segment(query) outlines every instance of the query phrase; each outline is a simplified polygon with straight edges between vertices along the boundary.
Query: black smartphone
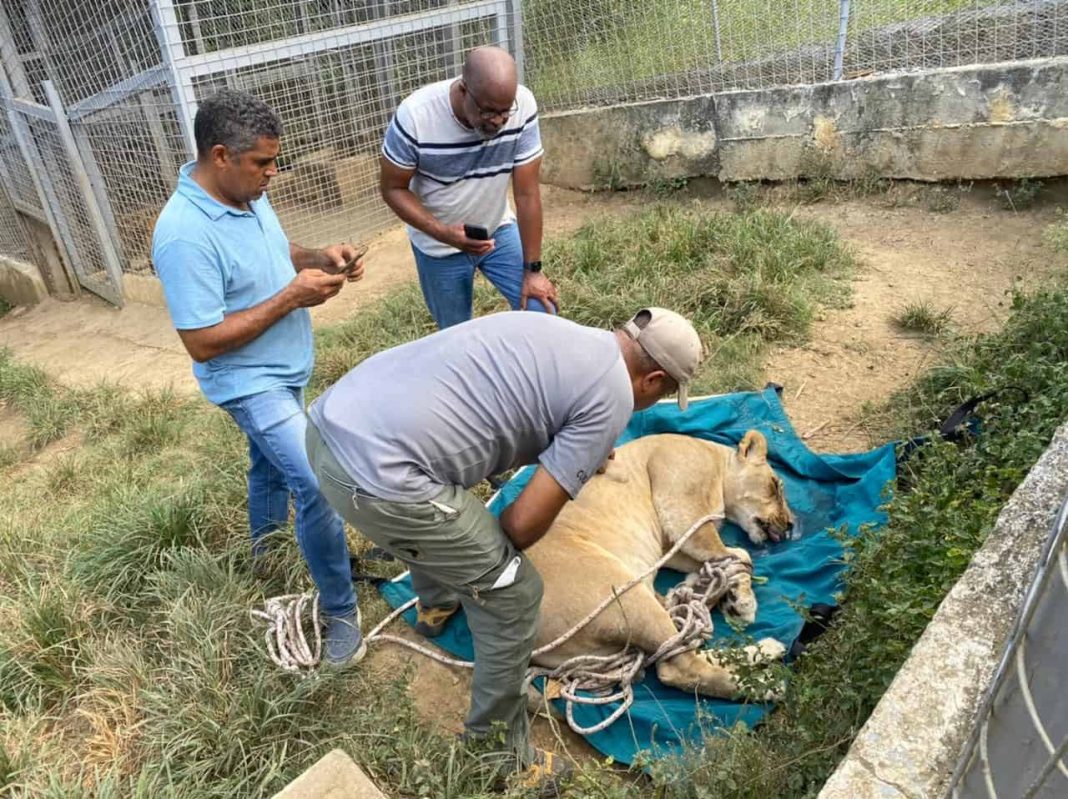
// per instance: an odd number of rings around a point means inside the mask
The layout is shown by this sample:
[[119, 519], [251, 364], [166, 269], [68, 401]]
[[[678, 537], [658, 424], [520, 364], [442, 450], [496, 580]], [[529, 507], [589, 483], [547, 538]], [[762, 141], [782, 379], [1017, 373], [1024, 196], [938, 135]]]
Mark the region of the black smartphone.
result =
[[356, 262], [366, 254], [367, 250], [366, 248], [357, 252], [355, 256], [345, 261], [341, 268], [331, 264], [324, 266], [323, 271], [329, 274], [349, 273], [355, 266]]
[[346, 261], [344, 265], [340, 271], [347, 273], [351, 272], [355, 266], [357, 262], [365, 256], [367, 252], [367, 248], [366, 247], [361, 250], [358, 250], [355, 256]]
[[464, 227], [464, 232], [466, 237], [473, 240], [485, 241], [490, 239], [489, 231], [485, 227], [465, 224]]

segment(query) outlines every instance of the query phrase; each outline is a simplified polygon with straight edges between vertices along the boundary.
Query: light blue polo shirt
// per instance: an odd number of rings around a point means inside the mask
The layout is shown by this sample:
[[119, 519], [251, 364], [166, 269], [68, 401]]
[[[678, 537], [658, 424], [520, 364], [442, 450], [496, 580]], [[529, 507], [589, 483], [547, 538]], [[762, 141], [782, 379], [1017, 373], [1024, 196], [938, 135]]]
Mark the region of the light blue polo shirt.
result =
[[[225, 315], [256, 306], [283, 290], [295, 277], [288, 240], [266, 196], [250, 203], [251, 212], [239, 211], [209, 196], [190, 175], [194, 162], [180, 168], [178, 186], [160, 214], [153, 235], [152, 262], [161, 281], [172, 322], [177, 330], [199, 329], [221, 323]], [[310, 312], [303, 308], [289, 313], [251, 342], [205, 362], [193, 364], [193, 371], [205, 396], [216, 405], [283, 386], [303, 387], [307, 383], [314, 363]]]

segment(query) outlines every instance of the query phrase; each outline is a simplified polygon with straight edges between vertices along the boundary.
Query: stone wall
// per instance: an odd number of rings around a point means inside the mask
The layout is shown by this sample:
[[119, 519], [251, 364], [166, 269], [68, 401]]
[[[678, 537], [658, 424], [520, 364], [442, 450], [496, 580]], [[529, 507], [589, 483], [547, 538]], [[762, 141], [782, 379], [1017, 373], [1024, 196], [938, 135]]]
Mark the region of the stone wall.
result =
[[820, 174], [846, 179], [864, 175], [932, 181], [967, 179], [1042, 177], [1068, 174], [1068, 58], [1059, 58], [888, 75], [837, 82], [763, 90], [722, 92], [703, 96], [543, 115], [541, 124], [546, 150], [542, 177], [548, 183], [572, 188], [623, 187], [688, 177], [711, 176], [724, 181], [781, 180]]
[[[994, 678], [1003, 651], [1068, 488], [1068, 424], [1064, 425], [1003, 509], [992, 532], [944, 601], [840, 764], [819, 795], [819, 799], [941, 799], [978, 717], [983, 699]], [[1045, 663], [1046, 670], [1057, 674], [1063, 666]], [[1031, 730], [1030, 746], [1040, 747]], [[1064, 692], [1058, 680], [1056, 690]]]

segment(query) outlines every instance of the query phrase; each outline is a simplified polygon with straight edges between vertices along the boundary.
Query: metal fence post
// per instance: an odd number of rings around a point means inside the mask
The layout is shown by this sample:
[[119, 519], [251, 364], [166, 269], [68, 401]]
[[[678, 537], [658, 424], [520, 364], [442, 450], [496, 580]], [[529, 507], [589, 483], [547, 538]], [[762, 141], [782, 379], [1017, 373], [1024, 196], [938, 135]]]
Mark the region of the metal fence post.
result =
[[[375, 40], [372, 45], [375, 62], [375, 71], [380, 94], [382, 98], [382, 107], [387, 120], [392, 116], [399, 98], [395, 96], [399, 89], [395, 73], [395, 56], [393, 40], [390, 38]], [[373, 19], [385, 19], [391, 16], [391, 0], [374, 0], [373, 6], [374, 14]]]
[[492, 19], [492, 35], [494, 44], [503, 49], [511, 51], [511, 33], [508, 18], [510, 15], [509, 2], [505, 1], [496, 3], [495, 13]]
[[76, 139], [72, 131], [60, 98], [50, 79], [41, 83], [55, 117], [57, 131], [70, 163], [72, 171], [80, 189], [90, 223], [99, 241], [103, 257], [106, 274], [116, 290], [117, 296], [113, 298], [119, 306], [123, 305], [122, 286], [122, 267], [111, 232], [107, 225], [89, 176], [89, 172], [80, 154]]
[[124, 260], [122, 241], [119, 235], [106, 183], [101, 172], [89, 138], [83, 125], [68, 121], [65, 110], [63, 112], [64, 120], [69, 126], [88, 180], [101, 213], [104, 224], [109, 236], [109, 240], [113, 243], [120, 267]]
[[837, 81], [842, 79], [844, 58], [844, 53], [846, 45], [850, 12], [850, 0], [840, 0], [839, 9], [839, 27], [836, 45], [834, 65], [833, 80]]
[[12, 95], [28, 98], [32, 98], [32, 94], [21, 59], [16, 49], [14, 35], [4, 7], [0, 3], [0, 61], [5, 67], [9, 77]]
[[720, 23], [718, 11], [718, 0], [711, 0], [717, 58], [719, 63], [723, 63], [723, 58]]
[[522, 6], [522, 0], [511, 0], [511, 9], [513, 36], [514, 56], [517, 67], [518, 78], [521, 84], [525, 81], [525, 67], [524, 36]]
[[[453, 75], [459, 75], [461, 71], [464, 58], [461, 49], [462, 36], [460, 24], [456, 22], [452, 22], [449, 26], [449, 45], [450, 49], [449, 58], [450, 67]], [[448, 7], [454, 7], [458, 4], [458, 0], [449, 0]]]
[[193, 126], [196, 110], [196, 101], [191, 79], [184, 74], [181, 68], [185, 53], [173, 0], [151, 0], [150, 4], [157, 42], [159, 43], [162, 59], [169, 73], [169, 82], [177, 109], [179, 121], [188, 149], [190, 158], [196, 158], [196, 145]]

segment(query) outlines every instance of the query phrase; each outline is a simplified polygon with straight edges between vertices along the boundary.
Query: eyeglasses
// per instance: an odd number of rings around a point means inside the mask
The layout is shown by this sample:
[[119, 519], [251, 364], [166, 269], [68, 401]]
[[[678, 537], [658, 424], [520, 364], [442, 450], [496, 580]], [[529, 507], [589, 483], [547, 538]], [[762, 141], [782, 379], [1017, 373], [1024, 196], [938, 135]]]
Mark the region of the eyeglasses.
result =
[[479, 117], [484, 120], [489, 121], [502, 116], [506, 120], [518, 113], [518, 100], [513, 101], [512, 105], [508, 110], [504, 111], [489, 109], [482, 106], [466, 84], [464, 84], [465, 89], [478, 111]]

